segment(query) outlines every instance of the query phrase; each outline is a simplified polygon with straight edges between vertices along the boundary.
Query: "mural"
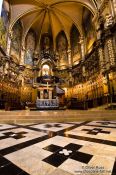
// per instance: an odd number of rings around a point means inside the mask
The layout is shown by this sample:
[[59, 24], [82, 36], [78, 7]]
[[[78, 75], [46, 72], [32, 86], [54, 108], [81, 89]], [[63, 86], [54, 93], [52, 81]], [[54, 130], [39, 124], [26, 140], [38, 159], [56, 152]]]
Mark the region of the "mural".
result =
[[92, 46], [96, 38], [95, 39], [96, 35], [95, 30], [93, 24], [92, 25], [92, 20], [93, 16], [91, 12], [85, 8], [84, 7], [83, 18], [83, 27], [86, 39], [87, 46], [86, 50], [87, 49], [88, 52], [89, 50]]
[[6, 48], [7, 35], [7, 31], [9, 23], [9, 6], [7, 2], [5, 0], [2, 7], [2, 8], [0, 20], [0, 44], [5, 50]]
[[48, 34], [46, 33], [42, 35], [41, 40], [41, 45], [40, 43], [42, 52], [44, 49], [44, 51], [47, 50], [45, 51], [52, 50], [53, 50], [53, 42], [52, 37]]
[[81, 47], [79, 43], [80, 39], [80, 35], [78, 30], [77, 29], [75, 25], [73, 25], [71, 29], [70, 36], [71, 42], [70, 40], [71, 46], [71, 52], [73, 59], [73, 64], [77, 64], [75, 63], [78, 62], [80, 60], [81, 56]]
[[62, 30], [58, 35], [56, 39], [56, 43], [57, 51], [59, 55], [59, 66], [67, 66], [68, 64], [68, 54], [67, 56], [68, 44], [67, 39], [64, 32]]
[[29, 31], [29, 32], [26, 38], [26, 44], [25, 42], [26, 46], [25, 60], [25, 64], [32, 66], [33, 64], [33, 56], [35, 48], [36, 41], [35, 40], [35, 33], [33, 31]]
[[21, 49], [22, 35], [22, 27], [20, 21], [17, 21], [13, 27], [12, 32], [11, 47], [11, 55], [18, 59], [19, 60]]

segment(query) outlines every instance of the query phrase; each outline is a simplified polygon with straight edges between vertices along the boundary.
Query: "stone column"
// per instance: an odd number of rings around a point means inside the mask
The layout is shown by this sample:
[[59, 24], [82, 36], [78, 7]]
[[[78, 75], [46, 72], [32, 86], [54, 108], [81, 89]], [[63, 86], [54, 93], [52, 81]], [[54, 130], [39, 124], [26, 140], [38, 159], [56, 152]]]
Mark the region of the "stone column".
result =
[[59, 67], [60, 65], [59, 59], [59, 55], [57, 51], [56, 54], [56, 66]]
[[102, 30], [104, 30], [104, 21], [103, 17], [99, 14], [98, 18], [96, 18], [96, 29], [97, 37], [97, 41], [96, 45], [98, 49], [99, 63], [101, 73], [103, 73], [105, 70], [105, 61], [104, 48], [104, 44], [102, 40], [101, 41], [102, 34]]
[[102, 46], [102, 44], [98, 49], [99, 60], [100, 68], [101, 72], [104, 72], [105, 66], [104, 68], [105, 64], [104, 55], [104, 50]]
[[115, 50], [113, 43], [113, 38], [111, 33], [109, 29], [107, 29], [105, 35], [106, 37], [105, 44], [107, 48], [107, 53], [108, 53], [107, 57], [108, 55], [109, 67], [111, 67], [109, 66], [114, 67], [116, 64], [115, 52], [114, 48]]
[[81, 50], [81, 57], [83, 61], [85, 58], [85, 44], [84, 37], [82, 37], [80, 38]]
[[71, 53], [71, 49], [68, 49], [67, 53], [68, 55], [68, 63], [69, 67], [72, 67], [72, 60]]
[[11, 30], [8, 34], [7, 41], [7, 55], [10, 56], [11, 46], [12, 33]]
[[20, 65], [24, 65], [24, 59], [25, 53], [25, 49], [24, 44], [21, 49], [21, 56], [20, 61]]
[[110, 0], [111, 10], [112, 15], [114, 18], [115, 21], [116, 11], [116, 0]]
[[111, 67], [116, 65], [115, 54], [113, 46], [113, 40], [110, 36], [109, 38], [107, 38], [106, 42], [109, 56], [109, 60], [110, 64]]
[[110, 8], [113, 18], [115, 17], [116, 11], [116, 0], [110, 0]]

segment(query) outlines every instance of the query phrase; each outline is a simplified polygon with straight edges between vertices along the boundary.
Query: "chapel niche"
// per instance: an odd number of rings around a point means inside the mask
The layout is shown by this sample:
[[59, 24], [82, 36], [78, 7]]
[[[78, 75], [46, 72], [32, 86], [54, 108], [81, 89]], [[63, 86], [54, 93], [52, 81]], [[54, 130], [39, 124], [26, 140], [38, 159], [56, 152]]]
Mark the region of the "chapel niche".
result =
[[62, 31], [57, 35], [56, 40], [56, 46], [59, 57], [58, 63], [59, 61], [59, 67], [63, 68], [62, 69], [67, 67], [68, 65], [68, 53], [67, 55], [68, 47], [68, 42], [65, 34], [64, 31]]
[[94, 26], [92, 21], [93, 17], [92, 13], [86, 8], [83, 8], [83, 18], [82, 22], [84, 33], [86, 40], [86, 51], [89, 52], [90, 52], [92, 48], [91, 48], [96, 39], [95, 26]]
[[19, 60], [21, 52], [21, 48], [22, 36], [22, 25], [20, 21], [17, 21], [14, 25], [12, 31], [11, 47], [11, 55], [16, 58], [18, 59], [16, 60]]
[[79, 61], [81, 57], [81, 47], [79, 41], [80, 43], [80, 34], [78, 30], [75, 25], [72, 25], [72, 27], [70, 33], [70, 38], [71, 48], [71, 52], [73, 63], [73, 65], [77, 64]]
[[36, 36], [34, 32], [35, 31], [30, 30], [27, 35], [25, 43], [26, 52], [25, 53], [25, 64], [28, 65], [33, 66], [33, 59], [36, 43]]

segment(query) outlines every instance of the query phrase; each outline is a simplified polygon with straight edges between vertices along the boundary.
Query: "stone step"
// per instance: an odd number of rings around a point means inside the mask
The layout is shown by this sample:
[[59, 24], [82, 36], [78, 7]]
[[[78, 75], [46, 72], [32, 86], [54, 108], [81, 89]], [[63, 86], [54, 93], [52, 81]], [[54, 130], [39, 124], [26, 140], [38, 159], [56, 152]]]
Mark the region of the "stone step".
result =
[[106, 111], [108, 110], [100, 111], [83, 111], [71, 110], [67, 110], [57, 111], [59, 110], [53, 111], [33, 111], [25, 110], [23, 111], [0, 111], [0, 123], [21, 123], [25, 122], [29, 123], [42, 122], [70, 122], [83, 121], [100, 120], [116, 120], [116, 111], [114, 110]]

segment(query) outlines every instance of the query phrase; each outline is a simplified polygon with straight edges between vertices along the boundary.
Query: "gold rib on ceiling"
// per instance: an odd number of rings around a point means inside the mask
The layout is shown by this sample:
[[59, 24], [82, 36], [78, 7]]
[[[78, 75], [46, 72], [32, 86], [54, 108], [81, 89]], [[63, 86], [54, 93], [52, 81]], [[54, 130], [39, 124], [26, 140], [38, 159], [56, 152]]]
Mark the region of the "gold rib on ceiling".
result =
[[96, 9], [94, 0], [44, 0], [9, 0], [11, 4], [11, 11], [10, 30], [19, 18], [22, 22], [24, 27], [24, 31], [23, 35], [25, 41], [25, 38], [30, 28], [32, 28], [36, 33], [38, 38], [38, 42], [40, 43], [41, 35], [44, 33], [51, 32], [53, 37], [54, 45], [55, 47], [55, 40], [58, 33], [62, 30], [63, 30], [66, 35], [68, 41], [70, 46], [70, 31], [72, 24], [76, 24], [75, 25], [80, 33], [81, 37], [85, 34], [83, 32], [82, 21], [83, 7], [87, 7], [94, 15], [96, 13]]
[[38, 12], [42, 9], [40, 8], [32, 8], [34, 9], [29, 9], [25, 11], [20, 11], [20, 14], [16, 15], [15, 13], [15, 18], [12, 17], [12, 11], [11, 13], [11, 17], [9, 29], [12, 30], [12, 29], [14, 25], [18, 20], [26, 15], [30, 14], [31, 13]]
[[42, 20], [41, 18], [41, 23], [39, 28], [40, 28], [38, 35], [39, 44], [40, 46], [40, 42], [42, 31], [43, 25], [46, 14], [46, 11], [44, 11], [43, 16]]
[[70, 15], [65, 13], [65, 12], [62, 11], [57, 8], [54, 8], [55, 12], [56, 10], [58, 14], [59, 12], [59, 16], [61, 14], [62, 15], [66, 18], [68, 19], [66, 20], [69, 20], [73, 22], [79, 31], [80, 35], [83, 36], [83, 31], [80, 25], [80, 24], [79, 20], [78, 23], [75, 19], [71, 18], [71, 16]]
[[[74, 2], [75, 4], [80, 4], [80, 5], [84, 6], [90, 10], [92, 14], [95, 14], [95, 10], [96, 10], [96, 8], [92, 0], [86, 0], [86, 1], [85, 0], [51, 0], [51, 1], [49, 1], [50, 4], [49, 4], [52, 7], [55, 6], [56, 4], [62, 4], [62, 3]], [[51, 1], [52, 1], [52, 2]], [[50, 2], [51, 2], [51, 3]]]
[[61, 20], [62, 19], [58, 17], [58, 16], [54, 11], [53, 9], [51, 12], [51, 14], [52, 12], [60, 24], [66, 36], [68, 42], [69, 48], [70, 46], [70, 36], [65, 25], [64, 26], [64, 22]]
[[[34, 24], [40, 20], [41, 17], [42, 19], [42, 14], [43, 10], [39, 11], [41, 12], [36, 12], [36, 13], [25, 16], [25, 18], [22, 18], [21, 21], [22, 21], [24, 30], [23, 31], [23, 38], [22, 39], [24, 43], [27, 34]], [[38, 33], [37, 31], [36, 34]], [[32, 17], [33, 15], [33, 19]]]
[[[51, 15], [51, 11], [48, 11], [49, 19], [51, 29], [52, 33], [53, 45], [54, 51], [56, 49], [55, 36], [55, 34], [53, 26], [54, 26], [53, 23]], [[56, 26], [55, 25], [55, 27], [56, 27]]]

